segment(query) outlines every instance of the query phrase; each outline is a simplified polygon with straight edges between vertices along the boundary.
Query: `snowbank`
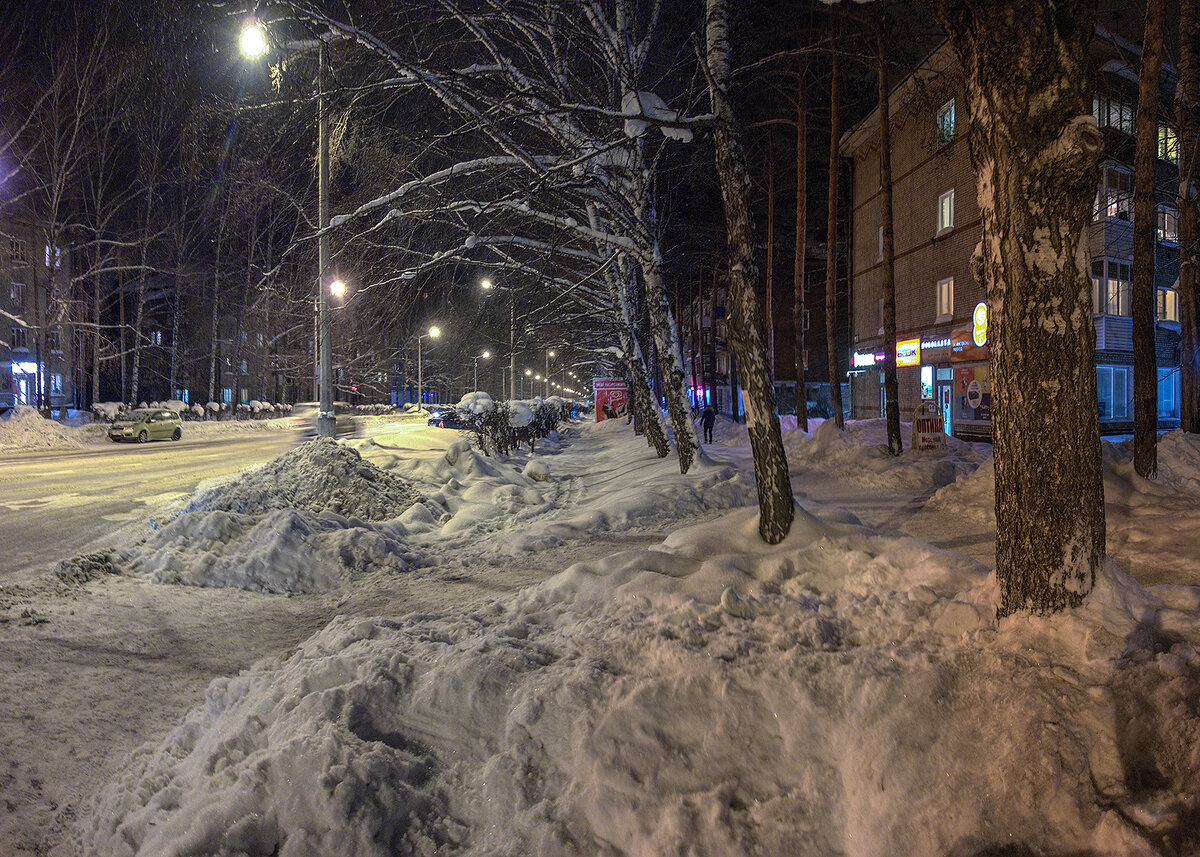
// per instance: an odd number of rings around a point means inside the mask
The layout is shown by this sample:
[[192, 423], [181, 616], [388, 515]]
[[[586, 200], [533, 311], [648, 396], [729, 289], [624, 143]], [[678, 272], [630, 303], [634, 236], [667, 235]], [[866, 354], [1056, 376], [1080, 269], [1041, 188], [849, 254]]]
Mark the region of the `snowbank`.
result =
[[78, 448], [87, 445], [89, 436], [80, 429], [64, 426], [57, 422], [44, 418], [37, 409], [24, 405], [18, 405], [0, 418], [0, 449], [33, 449]]
[[1164, 602], [1110, 566], [1085, 607], [1051, 619], [1021, 617], [994, 624], [995, 581], [972, 561], [907, 540], [878, 537], [833, 509], [798, 510], [797, 526], [781, 546], [762, 545], [752, 509], [674, 533], [658, 546], [572, 567], [544, 584], [477, 611], [370, 620], [337, 619], [293, 654], [211, 684], [204, 701], [164, 741], [138, 751], [80, 829], [85, 854], [391, 855], [608, 854], [932, 856], [991, 853], [1154, 854], [1198, 812], [1200, 623], [1195, 589]]

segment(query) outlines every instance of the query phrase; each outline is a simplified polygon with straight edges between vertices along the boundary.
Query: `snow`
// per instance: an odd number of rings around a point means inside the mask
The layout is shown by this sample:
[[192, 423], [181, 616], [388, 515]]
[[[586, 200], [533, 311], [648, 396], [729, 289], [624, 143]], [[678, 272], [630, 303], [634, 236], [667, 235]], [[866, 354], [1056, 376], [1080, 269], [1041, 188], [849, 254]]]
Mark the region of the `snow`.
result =
[[84, 446], [86, 441], [82, 433], [76, 429], [45, 418], [41, 414], [37, 409], [26, 405], [18, 405], [0, 417], [0, 449], [35, 449], [76, 448]]
[[489, 394], [485, 392], [477, 391], [466, 394], [459, 402], [456, 406], [457, 410], [463, 411], [477, 415], [489, 413], [495, 410], [495, 403]]
[[[435, 428], [301, 445], [271, 464], [199, 492], [184, 512], [132, 552], [141, 557], [213, 554], [212, 567], [277, 551], [254, 567], [269, 591], [370, 591], [379, 613], [345, 612], [306, 639], [210, 684], [201, 701], [112, 771], [73, 830], [83, 855], [429, 855], [924, 855], [1012, 853], [1191, 854], [1200, 794], [1200, 565], [1194, 554], [1194, 528], [1158, 533], [1162, 520], [1194, 508], [1200, 480], [1200, 443], [1177, 432], [1162, 438], [1159, 482], [1137, 481], [1123, 444], [1104, 447], [1109, 526], [1175, 560], [1170, 585], [1145, 586], [1109, 560], [1082, 607], [1051, 617], [995, 617], [997, 580], [985, 563], [904, 533], [905, 524], [939, 520], [947, 544], [961, 525], [987, 526], [988, 447], [949, 440], [947, 451], [886, 456], [882, 421], [849, 423], [845, 434], [815, 420], [808, 435], [787, 422], [785, 442], [798, 491], [795, 524], [781, 545], [759, 539], [745, 428], [719, 420], [718, 440], [685, 476], [672, 459], [657, 459], [621, 420], [569, 426], [546, 457], [488, 458]], [[556, 572], [506, 595], [411, 606], [400, 588], [442, 568], [499, 592], [521, 565], [563, 549]], [[232, 575], [207, 586], [245, 586]], [[331, 576], [333, 554], [351, 560]], [[285, 553], [278, 534], [298, 532]]]
[[522, 428], [531, 424], [535, 417], [535, 412], [530, 403], [519, 401], [513, 401], [509, 403], [509, 425], [514, 428]]

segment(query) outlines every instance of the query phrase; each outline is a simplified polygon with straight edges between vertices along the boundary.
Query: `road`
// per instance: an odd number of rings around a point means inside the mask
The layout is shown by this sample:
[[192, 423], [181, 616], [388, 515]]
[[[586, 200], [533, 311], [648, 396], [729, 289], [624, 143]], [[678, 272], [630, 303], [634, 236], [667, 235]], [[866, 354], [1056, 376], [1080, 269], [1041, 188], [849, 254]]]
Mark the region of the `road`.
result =
[[188, 497], [201, 482], [270, 460], [289, 447], [295, 438], [288, 431], [265, 431], [144, 444], [107, 444], [80, 449], [0, 453], [0, 583], [10, 583], [53, 567], [58, 561], [75, 555], [133, 522], [146, 521], [165, 504]]

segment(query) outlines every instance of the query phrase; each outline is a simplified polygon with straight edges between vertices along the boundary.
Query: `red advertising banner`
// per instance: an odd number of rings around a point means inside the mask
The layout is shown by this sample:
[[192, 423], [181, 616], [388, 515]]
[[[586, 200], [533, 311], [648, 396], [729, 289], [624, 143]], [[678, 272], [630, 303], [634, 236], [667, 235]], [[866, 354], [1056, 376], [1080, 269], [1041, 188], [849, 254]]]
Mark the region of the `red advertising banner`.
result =
[[597, 422], [620, 417], [626, 417], [629, 413], [629, 400], [626, 382], [622, 379], [594, 379], [595, 405]]

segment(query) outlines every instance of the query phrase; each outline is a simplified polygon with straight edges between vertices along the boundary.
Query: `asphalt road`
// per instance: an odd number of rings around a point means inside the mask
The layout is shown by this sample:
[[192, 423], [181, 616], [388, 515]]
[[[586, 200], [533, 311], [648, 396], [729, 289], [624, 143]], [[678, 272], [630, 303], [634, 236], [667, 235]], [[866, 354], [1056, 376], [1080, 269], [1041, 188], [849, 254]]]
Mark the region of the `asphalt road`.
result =
[[107, 444], [76, 450], [32, 451], [0, 454], [0, 582], [10, 583], [54, 567], [58, 561], [99, 546], [104, 538], [129, 525], [147, 521], [162, 506], [193, 494], [198, 484], [274, 458], [295, 440], [291, 432], [264, 431], [205, 439], [187, 439], [146, 444]]

